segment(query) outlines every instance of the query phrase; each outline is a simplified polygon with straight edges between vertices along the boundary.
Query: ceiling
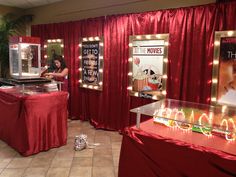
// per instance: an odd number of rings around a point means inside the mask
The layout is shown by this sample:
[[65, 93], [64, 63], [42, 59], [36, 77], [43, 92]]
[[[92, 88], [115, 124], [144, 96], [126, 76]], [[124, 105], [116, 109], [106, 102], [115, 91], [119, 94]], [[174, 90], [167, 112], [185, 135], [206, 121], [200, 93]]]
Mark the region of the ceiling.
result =
[[[65, 1], [67, 0], [0, 0], [0, 5], [15, 7], [17, 7], [23, 9], [27, 9], [40, 6], [51, 4], [56, 2]], [[165, 0], [138, 0], [140, 1], [155, 1], [161, 4], [165, 4], [166, 3]], [[189, 3], [190, 5], [196, 1], [197, 0], [185, 0], [184, 3], [185, 3], [187, 7]], [[210, 1], [204, 0], [198, 0], [198, 4], [205, 4], [203, 3]], [[108, 4], [112, 2], [114, 3], [118, 1], [117, 0], [106, 0], [106, 1]], [[179, 2], [174, 1], [170, 1], [172, 2], [170, 3], [177, 4], [180, 2], [183, 3], [183, 0], [179, 0]], [[136, 2], [137, 0], [128, 0], [131, 2]], [[77, 0], [82, 2], [80, 3], [86, 3], [80, 0], [79, 0]], [[85, 0], [87, 1], [89, 0]], [[100, 0], [96, 0], [98, 1]], [[123, 0], [121, 1], [122, 2]], [[120, 2], [120, 0], [119, 1]]]
[[62, 0], [0, 0], [0, 5], [15, 7], [22, 8], [22, 9], [26, 9], [39, 6], [50, 4], [61, 1], [64, 1]]

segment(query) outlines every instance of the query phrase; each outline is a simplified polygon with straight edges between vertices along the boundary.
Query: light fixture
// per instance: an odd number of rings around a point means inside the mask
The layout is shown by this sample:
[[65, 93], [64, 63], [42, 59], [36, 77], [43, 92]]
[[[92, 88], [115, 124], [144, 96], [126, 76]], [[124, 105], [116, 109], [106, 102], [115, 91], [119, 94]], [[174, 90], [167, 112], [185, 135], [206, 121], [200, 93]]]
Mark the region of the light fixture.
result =
[[227, 106], [225, 105], [223, 105], [221, 110], [222, 114], [223, 112], [224, 114], [227, 109]]
[[216, 84], [217, 82], [218, 84], [218, 79], [212, 79], [212, 83]]
[[227, 34], [229, 36], [233, 36], [234, 32], [232, 31], [228, 31]]
[[157, 96], [155, 95], [153, 96], [152, 97], [153, 100], [157, 100]]
[[214, 97], [212, 97], [211, 100], [212, 102], [216, 102], [216, 98]]
[[100, 39], [97, 35], [94, 39], [97, 41], [101, 40]]
[[133, 74], [134, 73], [130, 72], [129, 71], [128, 76], [132, 76]]
[[93, 37], [89, 37], [89, 41], [94, 41], [94, 38]]
[[167, 75], [163, 75], [162, 77], [163, 79], [167, 79]]
[[213, 63], [214, 65], [218, 65], [219, 63], [219, 61], [218, 60], [214, 60]]
[[220, 42], [218, 40], [214, 42], [215, 47], [216, 46], [219, 46], [220, 44]]
[[132, 86], [130, 86], [126, 88], [129, 90], [132, 90]]
[[161, 92], [163, 95], [167, 95], [167, 94], [166, 90], [164, 90]]

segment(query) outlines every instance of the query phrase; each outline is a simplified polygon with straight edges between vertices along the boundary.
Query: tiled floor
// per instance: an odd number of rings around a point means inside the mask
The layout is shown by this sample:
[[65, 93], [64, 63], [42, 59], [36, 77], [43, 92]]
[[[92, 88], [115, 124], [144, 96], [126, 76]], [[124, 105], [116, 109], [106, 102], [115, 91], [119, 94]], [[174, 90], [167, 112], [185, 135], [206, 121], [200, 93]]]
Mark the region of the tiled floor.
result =
[[[83, 122], [76, 120], [68, 122], [69, 129], [68, 130], [68, 138], [67, 145], [59, 148], [55, 148], [50, 150], [46, 152], [42, 152], [38, 154], [31, 156], [27, 157], [23, 157], [10, 147], [2, 141], [0, 139], [0, 177], [117, 177], [118, 169], [119, 156], [121, 144], [122, 137], [118, 132], [100, 130], [96, 130], [87, 122]], [[93, 149], [87, 149], [80, 151], [74, 151], [74, 136], [82, 133], [88, 135], [88, 139], [89, 143], [100, 143], [100, 145]]]

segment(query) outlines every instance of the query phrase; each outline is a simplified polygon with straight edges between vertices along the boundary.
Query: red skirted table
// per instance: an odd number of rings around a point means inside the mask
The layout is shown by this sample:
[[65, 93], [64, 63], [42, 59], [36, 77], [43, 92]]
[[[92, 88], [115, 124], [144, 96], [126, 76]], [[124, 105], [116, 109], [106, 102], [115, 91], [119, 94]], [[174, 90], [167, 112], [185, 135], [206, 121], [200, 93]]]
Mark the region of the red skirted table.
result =
[[189, 131], [188, 132], [175, 128], [171, 128], [158, 124], [154, 124], [152, 118], [140, 124], [140, 129], [136, 128], [135, 126], [127, 128], [123, 136], [119, 166], [119, 177], [231, 177], [236, 176], [236, 142], [228, 142], [223, 138], [215, 136], [211, 137], [210, 138], [199, 133]]
[[16, 88], [8, 89], [0, 89], [0, 139], [4, 141], [22, 155], [27, 156], [56, 147], [59, 147], [66, 144], [67, 136], [67, 102], [68, 92], [57, 92], [41, 93], [41, 94], [29, 92], [25, 92], [25, 94], [20, 93]]

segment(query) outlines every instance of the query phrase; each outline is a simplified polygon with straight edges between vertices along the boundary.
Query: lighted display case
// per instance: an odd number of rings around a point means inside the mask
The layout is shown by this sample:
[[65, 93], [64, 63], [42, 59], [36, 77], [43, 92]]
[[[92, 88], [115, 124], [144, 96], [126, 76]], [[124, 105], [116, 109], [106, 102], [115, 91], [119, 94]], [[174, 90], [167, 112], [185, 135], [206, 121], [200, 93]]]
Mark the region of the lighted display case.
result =
[[39, 78], [41, 73], [41, 67], [40, 58], [41, 60], [40, 53], [40, 38], [34, 37], [23, 37], [15, 36], [10, 38], [9, 49], [9, 54], [10, 70], [10, 74], [12, 78], [19, 79], [35, 78]]
[[151, 116], [153, 117], [153, 123], [157, 123], [171, 128], [178, 128], [184, 131], [192, 131], [200, 133], [210, 137], [213, 136], [221, 136], [230, 141], [235, 140], [236, 136], [236, 110], [226, 106], [227, 105], [221, 106], [220, 105], [214, 106], [208, 105], [189, 102], [169, 99], [163, 99], [163, 100], [149, 104], [130, 110], [132, 112], [137, 113], [137, 122], [136, 126], [140, 129], [140, 120], [141, 114]]

